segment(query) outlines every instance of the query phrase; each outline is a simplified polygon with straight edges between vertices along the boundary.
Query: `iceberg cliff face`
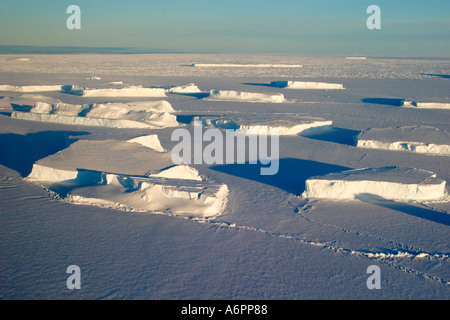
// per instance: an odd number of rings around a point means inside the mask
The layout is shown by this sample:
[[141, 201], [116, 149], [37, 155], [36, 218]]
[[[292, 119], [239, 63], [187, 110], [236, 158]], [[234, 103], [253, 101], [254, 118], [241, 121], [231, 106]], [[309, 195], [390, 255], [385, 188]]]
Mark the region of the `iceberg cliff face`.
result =
[[279, 135], [297, 135], [318, 133], [332, 130], [332, 121], [320, 118], [300, 115], [281, 116], [260, 114], [256, 115], [252, 115], [246, 116], [236, 116], [216, 118], [204, 116], [200, 117], [194, 117], [192, 123], [196, 124], [200, 123], [207, 127], [213, 127], [222, 129], [239, 130], [244, 134], [271, 134], [275, 133]]
[[303, 65], [295, 64], [232, 64], [228, 63], [220, 64], [214, 64], [212, 63], [206, 64], [197, 63], [192, 65], [195, 67], [214, 67], [212, 68], [222, 67], [231, 68], [229, 67], [236, 68], [301, 68], [302, 66]]
[[[198, 170], [187, 165], [173, 165], [170, 159], [170, 153], [157, 151], [144, 146], [140, 143], [110, 140], [102, 141], [79, 140], [71, 144], [68, 148], [40, 160], [34, 164], [31, 172], [26, 179], [42, 186], [52, 191], [61, 198], [75, 204], [92, 205], [128, 211], [153, 212], [205, 218], [221, 214], [227, 204], [228, 188], [225, 184], [205, 181]], [[156, 135], [139, 137], [145, 141], [151, 140], [152, 144], [160, 141]]]
[[362, 148], [378, 149], [398, 151], [406, 151], [432, 155], [450, 155], [450, 136], [446, 131], [426, 126], [407, 126], [405, 127], [383, 128], [371, 128], [363, 131], [356, 137], [357, 147]]
[[45, 102], [37, 102], [29, 112], [13, 112], [10, 117], [25, 120], [59, 123], [70, 125], [91, 126], [95, 126], [115, 128], [131, 128], [154, 129], [169, 127], [176, 127], [180, 124], [176, 121], [176, 116], [170, 113], [174, 111], [171, 105], [166, 101], [140, 101], [142, 102], [118, 103], [94, 104], [90, 105], [76, 105], [59, 102], [53, 104]]
[[165, 90], [164, 88], [147, 88], [140, 86], [128, 86], [121, 88], [106, 88], [96, 89], [86, 88], [78, 86], [64, 86], [65, 91], [72, 94], [79, 95], [83, 97], [166, 97]]
[[10, 117], [13, 118], [24, 120], [47, 122], [54, 123], [58, 123], [67, 125], [88, 126], [102, 127], [115, 128], [129, 128], [152, 129], [157, 129], [162, 127], [135, 121], [123, 119], [104, 119], [94, 118], [76, 117], [60, 115], [44, 114], [33, 113], [17, 112], [13, 112]]
[[334, 199], [344, 199], [351, 200], [361, 198], [384, 199], [388, 200], [409, 201], [420, 201], [444, 199], [446, 197], [445, 188], [446, 182], [436, 177], [435, 173], [415, 168], [385, 167], [379, 168], [371, 168], [345, 171], [340, 173], [336, 173], [310, 178], [306, 181], [306, 188], [303, 197]]
[[291, 89], [321, 89], [328, 90], [332, 89], [334, 90], [339, 89], [337, 90], [344, 89], [344, 88], [342, 84], [331, 83], [313, 82], [291, 81], [273, 81], [272, 83], [271, 81], [271, 86], [275, 87]]
[[450, 103], [429, 102], [422, 102], [408, 101], [404, 101], [402, 106], [405, 107], [409, 108], [424, 109], [450, 109]]
[[22, 86], [4, 85], [0, 85], [0, 91], [24, 92], [40, 92], [57, 91], [61, 91], [63, 86], [59, 85], [38, 85]]
[[285, 98], [283, 94], [268, 94], [248, 92], [229, 91], [223, 90], [211, 90], [210, 95], [206, 98], [210, 100], [232, 101], [255, 102], [281, 103], [285, 102]]
[[190, 83], [190, 84], [179, 86], [174, 86], [167, 89], [168, 92], [177, 93], [198, 93], [202, 92], [194, 83]]
[[[224, 184], [216, 184], [199, 180], [192, 168], [182, 168], [168, 169], [165, 175], [163, 170], [161, 174], [148, 177], [138, 176], [131, 176], [87, 170], [63, 170], [34, 164], [32, 172], [27, 178], [51, 189], [53, 185], [59, 186], [55, 190], [64, 193], [67, 201], [77, 204], [92, 205], [129, 211], [154, 212], [164, 212], [178, 215], [191, 216], [202, 218], [214, 216], [220, 214], [225, 207], [229, 188]], [[71, 183], [70, 189], [64, 190], [64, 183]], [[181, 179], [179, 175], [190, 176], [186, 179]], [[171, 178], [174, 174], [177, 178]]]

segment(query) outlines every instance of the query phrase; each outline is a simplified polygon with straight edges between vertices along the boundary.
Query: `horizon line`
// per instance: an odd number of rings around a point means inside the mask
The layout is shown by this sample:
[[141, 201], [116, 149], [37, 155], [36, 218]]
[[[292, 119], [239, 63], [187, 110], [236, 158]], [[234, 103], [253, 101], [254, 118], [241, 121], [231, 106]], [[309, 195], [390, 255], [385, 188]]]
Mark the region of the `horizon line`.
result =
[[88, 54], [249, 54], [272, 55], [292, 55], [315, 56], [346, 56], [363, 57], [381, 59], [422, 59], [445, 60], [450, 59], [450, 57], [440, 56], [432, 56], [396, 55], [368, 55], [353, 53], [337, 53], [333, 54], [321, 53], [280, 52], [251, 52], [245, 51], [239, 52], [229, 51], [231, 52], [221, 51], [185, 51], [161, 49], [154, 49], [142, 47], [107, 47], [85, 46], [54, 46], [32, 45], [0, 45], [0, 54], [4, 55], [9, 54]]

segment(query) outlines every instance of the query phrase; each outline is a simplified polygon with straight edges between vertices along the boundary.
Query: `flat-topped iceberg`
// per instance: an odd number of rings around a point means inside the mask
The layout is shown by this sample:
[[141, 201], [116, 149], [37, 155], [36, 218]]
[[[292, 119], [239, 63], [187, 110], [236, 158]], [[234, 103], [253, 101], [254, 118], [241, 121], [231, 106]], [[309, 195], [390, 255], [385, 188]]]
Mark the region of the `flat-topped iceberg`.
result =
[[30, 111], [32, 113], [49, 114], [56, 115], [60, 115], [71, 116], [75, 117], [78, 116], [91, 107], [88, 105], [80, 105], [70, 104], [59, 102], [53, 104], [45, 102], [38, 101]]
[[211, 100], [230, 101], [253, 102], [281, 103], [285, 102], [285, 98], [283, 94], [268, 94], [262, 93], [244, 92], [221, 90], [211, 90], [209, 96], [205, 99]]
[[201, 181], [150, 177], [140, 177], [100, 173], [100, 183], [89, 186], [72, 189], [66, 198], [70, 202], [77, 204], [91, 205], [129, 211], [164, 213], [201, 218], [207, 218], [221, 214], [227, 204], [228, 189], [227, 185]]
[[203, 218], [217, 215], [221, 213], [225, 207], [227, 201], [228, 187], [224, 184], [205, 181], [197, 170], [184, 164], [180, 165], [172, 165], [169, 152], [158, 152], [136, 143], [110, 140], [102, 141], [95, 141], [79, 140], [63, 150], [38, 161], [34, 164], [31, 172], [26, 179], [44, 187], [59, 195], [59, 197], [76, 204], [91, 205], [129, 211], [165, 213]]
[[24, 92], [40, 92], [57, 91], [61, 91], [63, 86], [61, 85], [29, 85], [24, 86], [4, 85], [0, 85], [0, 91]]
[[166, 101], [146, 101], [122, 103], [88, 104], [76, 105], [59, 102], [55, 103], [40, 102], [36, 102], [29, 112], [13, 112], [10, 117], [19, 119], [37, 121], [59, 123], [70, 125], [95, 126], [118, 128], [139, 128], [156, 129], [168, 127], [176, 127], [179, 125], [174, 114], [170, 113], [174, 111], [171, 105]]
[[381, 128], [371, 128], [363, 131], [356, 137], [357, 147], [362, 148], [379, 149], [399, 151], [406, 151], [434, 155], [450, 155], [450, 136], [448, 132], [431, 127], [425, 126], [407, 126], [403, 127]]
[[112, 172], [130, 175], [145, 175], [156, 174], [174, 165], [171, 159], [170, 152], [160, 152], [137, 143], [113, 140], [79, 140], [73, 143], [68, 147], [54, 154], [35, 162], [34, 166], [43, 166], [61, 170], [72, 171], [76, 171], [80, 168], [87, 170], [106, 172]]
[[194, 83], [190, 83], [190, 84], [179, 86], [173, 86], [167, 89], [168, 92], [175, 93], [197, 93], [202, 92]]
[[344, 88], [343, 84], [331, 83], [316, 82], [296, 81], [272, 81], [270, 85], [274, 87], [284, 88], [291, 89], [323, 89], [327, 90], [334, 89], [344, 89]]
[[306, 182], [306, 189], [302, 196], [312, 198], [321, 198], [342, 200], [364, 199], [379, 199], [403, 201], [416, 201], [439, 200], [446, 198], [445, 186], [447, 181], [437, 178], [435, 173], [415, 168], [405, 168], [394, 166], [390, 167], [370, 168], [351, 170], [308, 178]]
[[69, 93], [85, 97], [166, 97], [165, 90], [164, 88], [157, 88], [151, 87], [149, 88], [141, 86], [127, 86], [120, 88], [87, 88], [76, 85], [72, 86], [63, 86], [63, 90], [67, 93]]
[[259, 114], [225, 116], [219, 118], [206, 116], [196, 117], [193, 118], [193, 125], [199, 122], [208, 127], [214, 127], [222, 129], [240, 130], [243, 134], [267, 134], [276, 133], [279, 135], [305, 135], [326, 132], [332, 130], [332, 121], [305, 115], [293, 115], [267, 114], [259, 113]]
[[304, 66], [297, 64], [239, 64], [225, 63], [221, 64], [211, 63], [196, 63], [191, 66], [198, 67], [228, 67], [237, 68], [235, 67], [242, 68], [300, 68]]
[[430, 102], [424, 102], [408, 101], [404, 101], [402, 106], [404, 107], [422, 109], [450, 109], [450, 103]]

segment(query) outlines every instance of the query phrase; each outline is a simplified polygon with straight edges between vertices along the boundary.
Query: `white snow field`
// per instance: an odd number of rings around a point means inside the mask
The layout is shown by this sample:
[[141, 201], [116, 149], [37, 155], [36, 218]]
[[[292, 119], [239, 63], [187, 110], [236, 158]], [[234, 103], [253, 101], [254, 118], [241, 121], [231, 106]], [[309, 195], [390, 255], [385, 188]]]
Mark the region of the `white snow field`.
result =
[[281, 103], [285, 102], [285, 98], [283, 94], [269, 94], [250, 92], [241, 92], [230, 90], [211, 90], [209, 95], [206, 99], [210, 100], [229, 101], [257, 102]]
[[381, 128], [371, 128], [363, 131], [356, 137], [357, 143], [357, 147], [365, 148], [381, 149], [399, 151], [407, 151], [432, 155], [450, 155], [450, 136], [448, 132], [427, 126], [409, 126], [405, 127]]
[[[368, 58], [364, 61], [338, 56], [228, 54], [77, 54], [4, 55], [0, 62], [0, 84], [11, 85], [0, 92], [0, 299], [169, 299], [231, 299], [291, 300], [295, 299], [446, 300], [450, 298], [450, 245], [449, 158], [446, 151], [450, 119], [449, 109], [402, 107], [404, 101], [448, 103], [449, 59]], [[261, 158], [255, 165], [251, 153], [245, 153], [245, 163], [174, 164], [170, 153], [182, 141], [172, 141], [175, 129], [190, 133], [192, 147], [197, 146], [195, 120], [202, 120], [204, 133], [210, 128], [246, 130], [256, 127], [280, 130], [278, 171], [273, 175], [261, 175], [261, 169], [268, 166]], [[289, 90], [270, 85], [272, 81], [342, 84], [345, 90]], [[66, 285], [69, 265], [79, 265], [81, 272], [81, 290], [69, 290]], [[368, 289], [369, 266], [379, 266], [381, 289]], [[15, 89], [38, 85], [40, 90], [56, 84], [73, 84], [54, 91], [24, 92]], [[207, 98], [211, 90], [231, 92], [228, 101]], [[99, 96], [80, 95], [85, 88], [101, 91]], [[206, 151], [215, 142], [207, 140], [201, 146]], [[136, 89], [122, 96], [130, 83]], [[135, 94], [147, 88], [149, 97]], [[192, 67], [193, 61], [210, 67]], [[369, 141], [363, 148], [357, 142]], [[244, 100], [240, 93], [251, 93]], [[30, 58], [20, 63], [16, 58]]]
[[333, 173], [322, 176], [312, 177], [306, 181], [306, 189], [303, 195], [304, 197], [338, 199], [358, 199], [358, 197], [405, 201], [416, 201], [439, 200], [445, 199], [446, 196], [445, 189], [446, 182], [436, 177], [436, 173], [414, 168], [388, 167], [382, 167], [380, 168], [370, 168], [344, 171], [339, 173]]
[[298, 81], [272, 81], [271, 86], [282, 88], [293, 89], [318, 89], [329, 90], [331, 89], [336, 90], [344, 89], [343, 84], [331, 83], [316, 82]]

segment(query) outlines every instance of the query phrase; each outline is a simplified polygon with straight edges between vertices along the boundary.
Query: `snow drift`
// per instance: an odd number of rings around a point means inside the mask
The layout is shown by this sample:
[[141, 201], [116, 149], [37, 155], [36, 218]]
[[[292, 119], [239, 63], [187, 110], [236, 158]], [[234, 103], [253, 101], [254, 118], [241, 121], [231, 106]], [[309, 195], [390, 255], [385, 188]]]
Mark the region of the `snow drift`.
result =
[[327, 90], [332, 89], [344, 89], [343, 84], [330, 83], [314, 82], [291, 81], [290, 81], [273, 81], [270, 85], [274, 87], [284, 88], [291, 89], [323, 89]]
[[415, 168], [387, 167], [381, 167], [379, 168], [370, 168], [351, 170], [309, 178], [306, 182], [306, 189], [302, 196], [305, 197], [335, 199], [354, 199], [363, 198], [380, 199], [404, 201], [415, 201], [438, 200], [446, 198], [445, 188], [446, 182], [436, 177], [435, 173]]
[[371, 128], [363, 131], [356, 137], [357, 147], [364, 148], [379, 149], [399, 151], [407, 151], [435, 155], [450, 155], [450, 136], [448, 132], [431, 127], [425, 126], [408, 126], [404, 127], [382, 128]]
[[221, 90], [210, 90], [210, 95], [206, 98], [209, 100], [233, 101], [252, 102], [260, 102], [277, 103], [281, 103], [285, 102], [285, 98], [283, 94], [268, 94], [248, 92], [229, 91]]

